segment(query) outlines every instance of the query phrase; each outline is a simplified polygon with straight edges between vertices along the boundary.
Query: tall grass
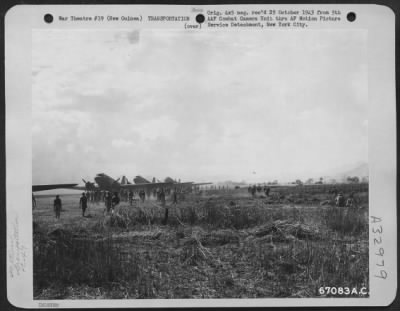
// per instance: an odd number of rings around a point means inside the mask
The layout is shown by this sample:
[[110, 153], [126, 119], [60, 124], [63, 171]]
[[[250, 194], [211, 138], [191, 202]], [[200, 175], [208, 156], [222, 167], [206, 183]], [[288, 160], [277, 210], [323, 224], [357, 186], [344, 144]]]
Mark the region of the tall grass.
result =
[[[316, 297], [319, 286], [337, 286], [360, 287], [368, 285], [368, 232], [367, 211], [360, 209], [325, 207], [312, 208], [270, 204], [266, 199], [253, 200], [249, 198], [214, 198], [181, 203], [177, 206], [170, 207], [170, 218], [167, 226], [161, 225], [165, 211], [156, 205], [146, 208], [122, 206], [111, 216], [107, 216], [93, 222], [91, 227], [60, 228], [49, 232], [44, 226], [35, 226], [34, 239], [34, 297], [44, 299], [60, 299], [73, 296], [80, 298], [186, 298], [251, 297]], [[82, 297], [77, 294], [81, 288], [86, 294]]]
[[368, 216], [366, 210], [362, 210], [350, 207], [328, 207], [324, 212], [324, 221], [327, 227], [338, 232], [342, 234], [351, 234], [356, 235], [360, 234], [364, 232], [368, 232], [368, 222], [366, 221]]

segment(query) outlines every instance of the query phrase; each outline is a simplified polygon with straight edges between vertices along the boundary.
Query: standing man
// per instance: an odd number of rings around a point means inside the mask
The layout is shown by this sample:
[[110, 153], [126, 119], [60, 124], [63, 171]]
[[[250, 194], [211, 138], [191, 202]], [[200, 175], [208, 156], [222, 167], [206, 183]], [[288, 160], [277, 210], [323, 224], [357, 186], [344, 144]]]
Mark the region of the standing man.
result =
[[349, 197], [346, 202], [346, 207], [353, 207], [354, 203], [354, 193], [351, 193]]
[[172, 195], [173, 202], [172, 203], [176, 205], [177, 203], [178, 205], [177, 191], [178, 190], [174, 189]]
[[83, 191], [81, 198], [80, 199], [79, 205], [80, 203], [80, 207], [82, 210], [82, 217], [85, 217], [85, 212], [87, 208], [87, 199], [88, 201], [87, 197]]
[[114, 210], [114, 207], [120, 203], [120, 199], [118, 195], [118, 192], [114, 192], [114, 195], [112, 197], [112, 210]]
[[132, 206], [133, 204], [133, 191], [131, 190], [129, 190], [128, 196], [130, 205]]
[[104, 191], [102, 193], [102, 201], [105, 202], [106, 202], [106, 198], [108, 194], [108, 192]]
[[107, 192], [105, 198], [105, 202], [107, 214], [109, 214], [112, 207], [112, 196], [110, 192]]
[[60, 195], [56, 195], [56, 199], [54, 201], [54, 210], [56, 219], [60, 219], [60, 214], [62, 206], [62, 202], [59, 196]]
[[336, 198], [336, 206], [339, 207], [344, 207], [345, 205], [345, 199], [344, 197], [340, 192]]
[[168, 207], [166, 206], [165, 193], [163, 189], [161, 189], [159, 193], [160, 201], [163, 208], [164, 206], [165, 210], [165, 214], [163, 222], [164, 225], [166, 225], [168, 220]]
[[254, 198], [256, 194], [257, 189], [256, 185], [253, 185], [252, 189], [251, 190], [252, 197]]
[[144, 190], [143, 189], [139, 191], [139, 196], [142, 202], [142, 204], [145, 200], [146, 194]]
[[160, 201], [162, 206], [165, 206], [166, 201], [165, 197], [165, 193], [163, 189], [161, 189], [159, 193]]

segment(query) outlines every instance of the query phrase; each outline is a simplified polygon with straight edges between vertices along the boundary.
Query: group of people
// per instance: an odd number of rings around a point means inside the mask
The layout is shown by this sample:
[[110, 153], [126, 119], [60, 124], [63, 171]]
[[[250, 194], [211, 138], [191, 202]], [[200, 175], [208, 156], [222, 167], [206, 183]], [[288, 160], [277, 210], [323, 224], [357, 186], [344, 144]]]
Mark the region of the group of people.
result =
[[[107, 192], [105, 196], [105, 210], [106, 214], [113, 213], [114, 209], [114, 207], [120, 203], [120, 199], [118, 193], [119, 192], [110, 193], [112, 192]], [[88, 207], [88, 203], [90, 200], [90, 195], [88, 195], [84, 192], [83, 192], [80, 198], [79, 203], [79, 207], [82, 211], [82, 217], [85, 217], [85, 214]], [[55, 215], [56, 219], [60, 219], [61, 212], [62, 208], [62, 201], [59, 195], [56, 195], [56, 197], [53, 203], [53, 208]], [[36, 205], [36, 201], [35, 199], [35, 203]]]
[[[110, 193], [112, 192], [106, 192], [105, 197], [104, 195], [105, 209], [106, 214], [113, 213], [114, 209], [114, 207], [120, 203], [120, 199], [118, 193], [119, 192]], [[82, 210], [82, 216], [85, 217], [85, 213], [87, 208], [88, 208], [88, 196], [84, 193], [83, 192], [79, 202], [79, 205]]]
[[354, 201], [354, 195], [352, 192], [347, 199], [346, 199], [342, 193], [338, 193], [336, 197], [335, 198], [335, 205], [338, 207], [353, 207], [355, 202]]
[[257, 192], [259, 193], [263, 191], [268, 198], [270, 192], [270, 188], [265, 185], [263, 187], [260, 185], [255, 185], [251, 186], [251, 184], [248, 188], [248, 192], [253, 196], [251, 197], [255, 197]]
[[[105, 205], [105, 210], [103, 211], [107, 214], [113, 214], [115, 206], [119, 204], [121, 200], [118, 192], [112, 192], [106, 191], [103, 196], [103, 200]], [[82, 211], [82, 217], [86, 216], [85, 214], [88, 207], [88, 203], [93, 201], [91, 200], [93, 193], [91, 192], [83, 192], [80, 198], [79, 203], [79, 207]], [[166, 224], [168, 217], [168, 209], [166, 205], [166, 191], [161, 188], [156, 190], [156, 196], [157, 202], [160, 202], [165, 209], [165, 217], [164, 221]], [[53, 203], [53, 207], [55, 214], [56, 219], [60, 219], [61, 212], [62, 208], [62, 201], [59, 195], [57, 195]], [[178, 204], [178, 193], [176, 189], [172, 191], [171, 197], [172, 199], [172, 204]], [[143, 189], [137, 193], [142, 203], [144, 202], [146, 197], [146, 193]], [[128, 198], [130, 205], [133, 205], [134, 196], [134, 192], [130, 190], [128, 193]], [[36, 201], [33, 195], [32, 200], [36, 206]], [[95, 197], [99, 197], [96, 194]]]

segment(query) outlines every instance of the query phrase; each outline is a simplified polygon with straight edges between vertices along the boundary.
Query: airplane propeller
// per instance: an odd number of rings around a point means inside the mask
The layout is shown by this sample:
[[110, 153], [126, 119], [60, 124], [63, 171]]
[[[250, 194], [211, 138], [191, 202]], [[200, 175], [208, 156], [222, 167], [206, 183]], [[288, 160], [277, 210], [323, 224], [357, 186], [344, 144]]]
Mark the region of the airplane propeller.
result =
[[119, 180], [122, 178], [119, 178], [112, 183], [114, 189], [115, 188], [119, 188]]
[[81, 180], [84, 182], [86, 190], [94, 190], [95, 188], [95, 183], [88, 181], [88, 182], [83, 179]]

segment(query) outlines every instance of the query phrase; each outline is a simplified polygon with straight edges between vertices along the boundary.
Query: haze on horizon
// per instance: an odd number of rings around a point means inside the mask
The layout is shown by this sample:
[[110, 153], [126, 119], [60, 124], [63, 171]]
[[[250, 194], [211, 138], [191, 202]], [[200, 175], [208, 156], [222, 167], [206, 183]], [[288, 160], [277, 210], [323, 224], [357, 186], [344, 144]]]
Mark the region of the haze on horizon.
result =
[[183, 180], [219, 182], [226, 180], [260, 182], [277, 179], [281, 181], [339, 173], [341, 169], [368, 162], [368, 75], [366, 50], [367, 34], [362, 30], [284, 31], [193, 31], [127, 30], [33, 30], [32, 79], [32, 118], [33, 184], [43, 184], [65, 182], [81, 182], [81, 178], [92, 181], [95, 174], [102, 172], [116, 178], [125, 175], [131, 180], [136, 174], [162, 179], [167, 176]]

